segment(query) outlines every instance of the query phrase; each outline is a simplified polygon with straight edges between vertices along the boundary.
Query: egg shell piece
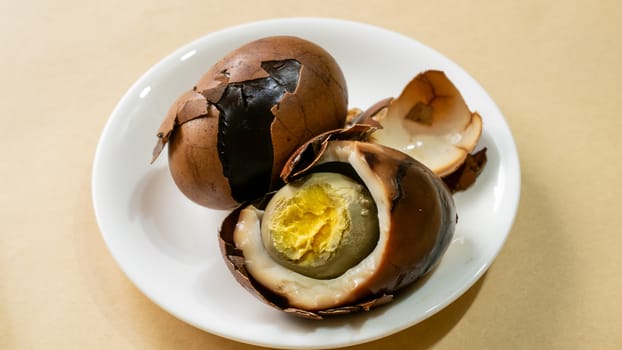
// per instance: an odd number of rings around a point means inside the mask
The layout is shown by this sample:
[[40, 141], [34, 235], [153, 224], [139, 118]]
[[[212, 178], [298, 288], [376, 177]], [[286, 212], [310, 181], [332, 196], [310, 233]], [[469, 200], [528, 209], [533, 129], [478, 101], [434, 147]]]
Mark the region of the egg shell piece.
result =
[[468, 154], [473, 151], [480, 138], [483, 125], [481, 116], [476, 112], [471, 112], [459, 91], [442, 71], [430, 70], [419, 74], [408, 83], [397, 98], [383, 100], [375, 104], [357, 118], [359, 122], [373, 120], [381, 125], [378, 131], [372, 135], [371, 140], [403, 151], [423, 163], [440, 176], [445, 176], [456, 170], [464, 161]]

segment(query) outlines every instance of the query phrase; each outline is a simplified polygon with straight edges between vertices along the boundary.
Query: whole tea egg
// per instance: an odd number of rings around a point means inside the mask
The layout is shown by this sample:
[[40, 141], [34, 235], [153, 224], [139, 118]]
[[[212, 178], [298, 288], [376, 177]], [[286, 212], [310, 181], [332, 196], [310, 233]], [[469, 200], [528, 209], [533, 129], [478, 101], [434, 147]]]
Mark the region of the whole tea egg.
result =
[[242, 46], [228, 54], [210, 68], [191, 90], [181, 95], [170, 108], [157, 134], [158, 141], [154, 149], [152, 162], [168, 143], [169, 169], [177, 186], [188, 198], [201, 205], [216, 209], [231, 209], [244, 202], [258, 198], [281, 185], [279, 174], [290, 154], [306, 141], [323, 132], [343, 127], [347, 112], [347, 91], [344, 76], [335, 59], [325, 50], [316, 44], [301, 38], [290, 36], [274, 36], [256, 40]]
[[395, 294], [431, 271], [439, 262], [450, 243], [457, 219], [453, 197], [440, 178], [428, 168], [403, 152], [378, 144], [353, 140], [342, 140], [338, 133], [328, 133], [308, 142], [293, 154], [283, 175], [288, 184], [266, 199], [267, 204], [241, 206], [230, 214], [223, 223], [220, 234], [221, 250], [232, 273], [241, 284], [266, 303], [281, 310], [304, 317], [320, 319], [326, 316], [365, 310], [389, 302]]

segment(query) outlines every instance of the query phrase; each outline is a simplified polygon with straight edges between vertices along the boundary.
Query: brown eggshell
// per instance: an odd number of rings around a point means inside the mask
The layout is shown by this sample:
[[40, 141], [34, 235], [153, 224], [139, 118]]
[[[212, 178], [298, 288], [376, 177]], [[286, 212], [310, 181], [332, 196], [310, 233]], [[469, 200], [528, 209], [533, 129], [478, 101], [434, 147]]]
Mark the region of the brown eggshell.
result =
[[[452, 196], [441, 180], [425, 166], [403, 153], [381, 145], [356, 141], [331, 141], [324, 137], [327, 146], [317, 148], [317, 158], [305, 172], [312, 172], [318, 168], [328, 172], [332, 168], [340, 172], [349, 166], [368, 188], [377, 205], [381, 231], [377, 246], [371, 254], [360, 263], [362, 267], [355, 267], [333, 280], [320, 282], [332, 286], [327, 290], [334, 290], [332, 283], [339, 283], [340, 278], [346, 281], [357, 273], [352, 271], [363, 269], [366, 277], [358, 281], [357, 286], [342, 293], [327, 302], [316, 303], [316, 295], [306, 296], [307, 291], [298, 286], [307, 284], [309, 279], [296, 282], [296, 293], [288, 294], [288, 288], [279, 277], [272, 281], [265, 270], [256, 270], [252, 262], [256, 256], [247, 261], [242, 248], [236, 246], [236, 235], [239, 230], [247, 230], [253, 235], [252, 221], [246, 221], [240, 226], [240, 214], [246, 207], [240, 208], [229, 216], [221, 228], [220, 237], [222, 252], [230, 269], [238, 281], [259, 298], [274, 307], [303, 317], [316, 318], [367, 310], [390, 301], [395, 293], [428, 273], [440, 260], [452, 238], [457, 218]], [[307, 153], [314, 149], [313, 143], [308, 143]], [[365, 270], [366, 266], [376, 266], [374, 270]], [[292, 157], [290, 161], [297, 162], [301, 157]]]
[[283, 168], [280, 175], [281, 179], [286, 183], [305, 174], [319, 161], [320, 157], [325, 151], [329, 141], [344, 140], [366, 140], [377, 128], [370, 125], [356, 124], [346, 128], [330, 130], [315, 137], [306, 142], [293, 152]]
[[347, 112], [347, 93], [345, 79], [337, 63], [331, 55], [319, 46], [304, 39], [288, 36], [274, 36], [253, 41], [229, 53], [207, 71], [192, 90], [182, 95], [171, 108], [158, 132], [158, 142], [154, 150], [154, 160], [170, 139], [169, 150], [169, 167], [177, 185], [186, 196], [204, 206], [219, 209], [233, 208], [240, 203], [258, 198], [280, 185], [279, 173], [291, 153], [307, 140], [323, 132], [343, 127]]
[[442, 178], [445, 183], [452, 192], [465, 191], [474, 184], [477, 178], [481, 173], [487, 162], [487, 147], [475, 152], [467, 155], [461, 166], [453, 172]]

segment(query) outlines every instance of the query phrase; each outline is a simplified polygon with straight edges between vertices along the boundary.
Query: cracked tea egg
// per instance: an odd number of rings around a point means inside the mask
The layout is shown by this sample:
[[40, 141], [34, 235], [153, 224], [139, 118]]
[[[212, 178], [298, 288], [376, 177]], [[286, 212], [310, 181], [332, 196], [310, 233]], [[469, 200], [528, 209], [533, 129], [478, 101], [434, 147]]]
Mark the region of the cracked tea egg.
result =
[[220, 230], [221, 250], [232, 273], [239, 282], [261, 300], [278, 309], [304, 317], [320, 319], [326, 316], [367, 310], [390, 301], [396, 293], [428, 273], [437, 265], [449, 245], [454, 232], [457, 217], [452, 196], [440, 178], [422, 164], [403, 152], [379, 144], [341, 139], [331, 134], [307, 143], [290, 158], [290, 162], [301, 162], [304, 170], [290, 163], [284, 175], [287, 184], [264, 201], [239, 207], [226, 218]]
[[201, 205], [216, 209], [231, 209], [244, 202], [258, 198], [281, 185], [279, 174], [290, 154], [306, 141], [323, 132], [343, 127], [347, 112], [347, 95], [346, 84], [342, 71], [333, 57], [321, 47], [301, 38], [289, 36], [274, 36], [253, 41], [229, 53], [209, 69], [192, 89], [181, 95], [170, 108], [157, 134], [158, 140], [152, 156], [154, 161], [168, 143], [169, 168], [176, 185], [188, 198]]

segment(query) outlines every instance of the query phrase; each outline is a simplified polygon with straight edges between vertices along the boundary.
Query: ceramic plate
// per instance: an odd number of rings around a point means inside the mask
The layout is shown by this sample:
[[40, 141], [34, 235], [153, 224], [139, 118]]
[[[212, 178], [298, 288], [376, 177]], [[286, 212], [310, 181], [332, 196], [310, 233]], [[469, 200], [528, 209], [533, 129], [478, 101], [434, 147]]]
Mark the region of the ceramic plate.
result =
[[[205, 331], [245, 343], [281, 348], [327, 348], [357, 344], [387, 336], [420, 322], [443, 308], [464, 293], [488, 268], [500, 250], [510, 230], [517, 208], [520, 189], [520, 170], [516, 148], [510, 131], [500, 111], [485, 90], [460, 67], [439, 53], [411, 38], [383, 29], [364, 24], [330, 19], [295, 18], [263, 21], [230, 28], [207, 35], [172, 53], [145, 73], [126, 93], [113, 111], [101, 136], [95, 155], [92, 184], [95, 213], [105, 242], [120, 267], [144, 294], [174, 316]], [[404, 292], [395, 302], [374, 311], [320, 322], [295, 318], [264, 305], [239, 285], [230, 274], [219, 251], [217, 236], [219, 225], [226, 213], [200, 207], [187, 200], [176, 188], [168, 171], [166, 154], [153, 164], [149, 163], [157, 129], [170, 105], [180, 93], [192, 87], [201, 75], [223, 55], [247, 42], [260, 37], [283, 34], [300, 36], [319, 44], [333, 55], [341, 66], [348, 83], [350, 106], [364, 108], [385, 97], [396, 96], [417, 73], [429, 69], [442, 69], [461, 91], [470, 108], [479, 112], [483, 117], [484, 129], [478, 149], [487, 146], [489, 162], [475, 186], [455, 197], [460, 220], [453, 240], [440, 265], [425, 282]]]

